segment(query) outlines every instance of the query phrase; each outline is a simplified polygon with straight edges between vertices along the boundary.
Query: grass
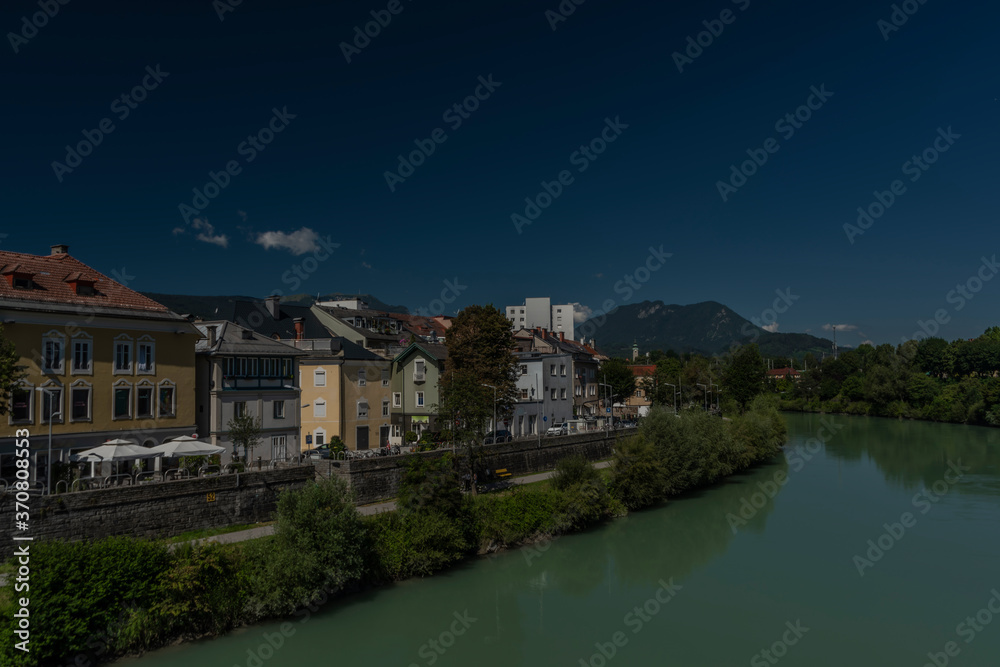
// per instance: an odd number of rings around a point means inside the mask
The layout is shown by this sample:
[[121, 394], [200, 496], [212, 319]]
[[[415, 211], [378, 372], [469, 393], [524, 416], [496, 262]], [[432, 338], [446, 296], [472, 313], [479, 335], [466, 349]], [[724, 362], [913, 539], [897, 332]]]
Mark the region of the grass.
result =
[[205, 538], [269, 525], [274, 522], [263, 522], [255, 524], [241, 524], [223, 527], [190, 531], [166, 539], [165, 542], [169, 543], [186, 542]]

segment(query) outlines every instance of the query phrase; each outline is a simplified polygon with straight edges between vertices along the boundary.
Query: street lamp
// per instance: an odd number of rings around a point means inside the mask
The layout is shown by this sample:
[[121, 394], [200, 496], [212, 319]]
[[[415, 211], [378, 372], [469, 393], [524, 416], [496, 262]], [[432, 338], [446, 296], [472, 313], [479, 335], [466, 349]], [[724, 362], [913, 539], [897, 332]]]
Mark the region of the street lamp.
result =
[[[718, 411], [720, 410], [719, 403], [719, 391], [715, 391], [714, 394], [715, 394], [716, 404], [716, 410]], [[711, 385], [721, 390], [721, 386], [720, 385], [715, 383], [711, 383]]]
[[[610, 425], [605, 417], [606, 430], [612, 430], [614, 422], [613, 405], [613, 396], [612, 385], [602, 382], [597, 384], [599, 386], [608, 388], [604, 390], [605, 402], [606, 409], [610, 403], [611, 407], [611, 412], [610, 410], [611, 418]], [[606, 381], [606, 374], [602, 374], [602, 376]]]
[[705, 387], [704, 402], [704, 409], [707, 413], [708, 409], [708, 395], [709, 389], [707, 385], [700, 383], [695, 384], [700, 387]]
[[673, 406], [676, 415], [678, 411], [677, 398], [678, 394], [677, 389], [677, 385], [670, 383], [663, 383], [666, 385], [672, 387], [673, 391]]
[[485, 383], [481, 385], [484, 387], [492, 388], [494, 396], [493, 401], [493, 419], [492, 423], [493, 439], [493, 444], [496, 444], [498, 433], [496, 427], [496, 386], [490, 385]]
[[[46, 471], [47, 472], [46, 489], [46, 494], [51, 494], [51, 481], [52, 459], [52, 421], [55, 416], [52, 406], [53, 390], [45, 387], [37, 387], [35, 391], [43, 392], [48, 396], [49, 408], [48, 412], [49, 416], [48, 423], [49, 427], [48, 436], [48, 447]], [[62, 420], [62, 414], [60, 410], [59, 416]]]

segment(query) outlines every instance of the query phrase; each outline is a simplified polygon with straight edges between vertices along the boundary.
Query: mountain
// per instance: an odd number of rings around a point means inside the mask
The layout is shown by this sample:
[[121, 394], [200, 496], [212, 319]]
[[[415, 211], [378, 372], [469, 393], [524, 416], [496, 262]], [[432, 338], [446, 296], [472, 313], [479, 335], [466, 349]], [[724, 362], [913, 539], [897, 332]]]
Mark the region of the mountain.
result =
[[[233, 304], [237, 301], [245, 301], [262, 302], [263, 298], [247, 296], [214, 296], [178, 295], [147, 292], [143, 294], [179, 314], [190, 314], [206, 319], [221, 317], [233, 312]], [[409, 312], [405, 306], [397, 306], [387, 305], [371, 295], [348, 295], [336, 294], [321, 295], [320, 300], [330, 300], [352, 298], [360, 298], [369, 303], [372, 308], [376, 310], [405, 314]], [[310, 306], [314, 301], [316, 296], [305, 294], [282, 296], [282, 304]]]
[[591, 319], [576, 327], [577, 335], [595, 339], [601, 352], [608, 355], [630, 357], [633, 343], [638, 344], [640, 353], [656, 349], [665, 351], [671, 349], [679, 353], [691, 352], [711, 355], [724, 353], [733, 345], [756, 341], [765, 356], [789, 356], [802, 357], [809, 352], [819, 355], [832, 349], [832, 341], [801, 333], [770, 333], [758, 327], [723, 304], [711, 301], [687, 305], [665, 304], [661, 301], [645, 301], [641, 303], [621, 306], [608, 315]]

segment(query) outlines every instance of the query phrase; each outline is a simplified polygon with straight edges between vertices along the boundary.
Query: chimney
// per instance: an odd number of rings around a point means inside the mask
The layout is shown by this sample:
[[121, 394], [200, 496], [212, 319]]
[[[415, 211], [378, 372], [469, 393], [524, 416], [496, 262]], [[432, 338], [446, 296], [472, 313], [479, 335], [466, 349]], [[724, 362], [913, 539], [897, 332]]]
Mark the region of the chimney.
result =
[[64, 244], [58, 244], [50, 246], [51, 252], [51, 256], [62, 255], [68, 255], [68, 250], [69, 246]]
[[559, 334], [559, 338], [560, 342], [565, 342], [565, 336], [564, 332], [560, 331]]
[[266, 298], [266, 308], [271, 318], [275, 320], [279, 319], [279, 315], [280, 295], [273, 295]]
[[304, 318], [300, 317], [293, 320], [295, 329], [295, 340], [303, 340], [304, 336]]
[[216, 326], [212, 325], [206, 327], [208, 334], [208, 344], [210, 347], [214, 347], [216, 343], [216, 338], [217, 334], [216, 330]]

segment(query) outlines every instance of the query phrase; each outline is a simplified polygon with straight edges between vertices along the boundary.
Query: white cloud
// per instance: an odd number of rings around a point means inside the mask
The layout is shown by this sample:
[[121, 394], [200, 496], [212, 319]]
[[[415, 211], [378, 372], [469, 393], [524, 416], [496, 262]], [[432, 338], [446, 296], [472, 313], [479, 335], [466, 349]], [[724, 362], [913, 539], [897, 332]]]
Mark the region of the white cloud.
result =
[[875, 343], [871, 340], [865, 340], [860, 344], [866, 344], [870, 345], [875, 346]]
[[[224, 234], [216, 234], [214, 227], [207, 219], [201, 218], [194, 218], [189, 225], [191, 230], [197, 231], [196, 239], [200, 241], [220, 246], [224, 248], [228, 247], [229, 237]], [[186, 233], [188, 230], [183, 227], [176, 227], [171, 231], [175, 235]]]
[[779, 326], [778, 322], [774, 322], [767, 325], [762, 326], [761, 328], [766, 331], [773, 333], [777, 332]]
[[573, 315], [575, 324], [580, 324], [591, 318], [593, 315], [593, 309], [578, 302], [570, 304], [574, 307]]
[[366, 262], [362, 262], [361, 264], [363, 268], [370, 269], [372, 269], [372, 266]]
[[241, 218], [243, 222], [246, 222], [247, 218], [247, 214], [246, 212], [241, 210], [237, 210], [237, 213]]
[[837, 331], [854, 331], [858, 329], [858, 325], [846, 324], [824, 324], [821, 328], [825, 331], [832, 331], [835, 326]]
[[310, 228], [304, 227], [291, 233], [287, 233], [279, 231], [269, 231], [258, 234], [255, 243], [261, 245], [266, 249], [274, 248], [287, 250], [295, 255], [300, 255], [321, 250], [317, 242], [319, 235]]

